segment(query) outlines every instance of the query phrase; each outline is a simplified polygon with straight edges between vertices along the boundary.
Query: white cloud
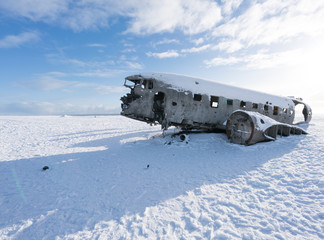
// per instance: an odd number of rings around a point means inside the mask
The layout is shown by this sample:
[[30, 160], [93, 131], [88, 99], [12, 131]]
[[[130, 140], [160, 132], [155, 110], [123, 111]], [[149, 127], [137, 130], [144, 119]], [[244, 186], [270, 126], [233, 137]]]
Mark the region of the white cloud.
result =
[[70, 0], [49, 0], [45, 1], [41, 0], [15, 0], [14, 4], [9, 1], [0, 1], [0, 10], [2, 9], [3, 15], [8, 14], [14, 15], [31, 19], [33, 21], [43, 21], [48, 22], [56, 20], [62, 13], [67, 12], [69, 8], [69, 4]]
[[175, 39], [166, 39], [166, 38], [162, 40], [154, 43], [153, 45], [155, 46], [159, 45], [170, 44], [174, 43], [177, 44], [179, 43], [179, 40]]
[[[113, 16], [114, 14], [110, 12], [106, 5], [102, 7], [104, 8], [100, 8], [100, 4], [92, 3], [88, 2], [83, 4], [83, 7], [81, 2], [79, 7], [74, 6], [73, 8], [69, 10], [63, 18], [58, 18], [58, 20], [64, 26], [72, 29], [76, 31], [81, 31], [89, 29], [97, 29], [101, 27], [109, 27], [109, 18]], [[82, 1], [85, 2], [87, 1]]]
[[[159, 59], [166, 58], [172, 58], [179, 57], [180, 55], [177, 50], [168, 50], [168, 51], [156, 53], [151, 52], [147, 52], [146, 55], [150, 57], [161, 58]], [[211, 45], [209, 44], [207, 44], [200, 47], [194, 47], [186, 49], [179, 50], [182, 52], [180, 53], [196, 53], [200, 52], [205, 51], [210, 48], [211, 48]]]
[[205, 60], [204, 63], [209, 67], [215, 67], [220, 66], [233, 65], [239, 62], [242, 62], [242, 60], [238, 58], [234, 57], [230, 57], [226, 58], [217, 57], [210, 60]]
[[31, 42], [36, 42], [40, 40], [40, 34], [36, 31], [32, 31], [28, 32], [25, 32], [18, 35], [9, 35], [0, 40], [0, 48], [7, 48], [18, 47], [24, 44]]
[[95, 70], [86, 72], [82, 72], [66, 74], [66, 76], [70, 75], [71, 76], [84, 77], [107, 78], [113, 76], [122, 72], [123, 71], [117, 70], [105, 69], [101, 69], [99, 70]]
[[226, 51], [228, 53], [232, 53], [237, 51], [245, 47], [244, 46], [240, 41], [239, 41], [231, 39], [232, 40], [223, 40], [221, 41], [216, 45], [212, 47], [213, 50], [217, 50]]
[[[58, 25], [78, 31], [107, 27], [114, 18], [121, 17], [129, 19], [129, 25], [126, 31], [137, 34], [151, 34], [155, 33], [181, 31], [187, 34], [196, 34], [204, 32], [212, 32], [215, 37], [232, 38], [247, 47], [262, 44], [268, 44], [286, 41], [293, 37], [304, 35], [315, 36], [324, 34], [322, 24], [324, 20], [324, 1], [312, 0], [288, 0], [256, 1], [249, 6], [245, 3], [248, 8], [241, 15], [229, 18], [232, 13], [241, 6], [243, 0], [222, 0], [219, 7], [216, 1], [210, 0], [162, 0], [158, 1], [144, 0], [140, 1], [134, 0], [115, 1], [111, 0], [84, 0], [80, 1], [66, 0], [16, 0], [14, 5], [11, 1], [0, 1], [0, 13], [6, 17], [21, 17], [36, 21], [40, 21]], [[217, 26], [222, 20], [223, 24]], [[225, 18], [222, 18], [222, 12]]]
[[62, 72], [49, 72], [46, 74], [53, 76], [59, 77], [63, 77], [67, 76], [67, 74]]
[[204, 38], [199, 38], [198, 39], [190, 40], [194, 43], [196, 44], [194, 45], [199, 45], [203, 43], [205, 41]]
[[89, 62], [82, 61], [78, 59], [70, 58], [66, 57], [64, 53], [60, 52], [59, 54], [47, 54], [46, 57], [49, 62], [56, 64], [62, 64], [71, 66], [82, 67], [86, 67], [90, 65]]
[[245, 69], [265, 69], [286, 66], [292, 66], [300, 64], [303, 60], [302, 61], [303, 52], [299, 49], [293, 50], [282, 52], [274, 53], [270, 53], [266, 51], [259, 51], [258, 53], [236, 57], [230, 56], [232, 57], [223, 57], [225, 58], [220, 57], [214, 58], [210, 60], [205, 60], [204, 62], [208, 67], [227, 66], [236, 65], [240, 64], [241, 67]]
[[61, 53], [57, 54], [50, 54], [46, 55], [47, 60], [55, 64], [63, 64], [67, 66], [75, 67], [85, 69], [90, 69], [88, 68], [94, 69], [92, 68], [98, 69], [102, 69], [108, 67], [106, 66], [110, 66], [115, 65], [115, 62], [111, 60], [107, 61], [86, 61], [74, 58], [71, 58], [67, 57], [64, 53]]
[[121, 1], [105, 0], [84, 0], [80, 1], [66, 0], [49, 0], [45, 1], [39, 0], [16, 0], [14, 5], [12, 2], [4, 1], [0, 1], [0, 9], [3, 15], [8, 16], [15, 16], [27, 18], [33, 21], [40, 21], [55, 24], [60, 24], [68, 28], [78, 31], [89, 29], [95, 29], [109, 26], [110, 20], [119, 16], [130, 18], [128, 32], [139, 34], [149, 34], [161, 32], [172, 32], [179, 29], [187, 34], [194, 34], [206, 31], [215, 26], [221, 19], [221, 13], [220, 8], [216, 2], [211, 0], [162, 0], [158, 1], [144, 0], [140, 1], [128, 0]]
[[143, 65], [137, 61], [136, 57], [129, 58], [123, 54], [118, 60], [98, 61], [84, 61], [79, 59], [71, 58], [67, 57], [63, 52], [58, 54], [50, 54], [46, 55], [47, 59], [51, 62], [55, 64], [63, 64], [70, 67], [74, 69], [74, 73], [69, 74], [75, 76], [87, 76], [106, 77], [127, 70], [138, 69], [142, 69]]
[[176, 30], [180, 30], [187, 34], [195, 34], [210, 30], [213, 27], [221, 20], [221, 15], [220, 8], [216, 2], [208, 0], [167, 0], [155, 1], [145, 0], [147, 1], [142, 1], [136, 9], [130, 13], [132, 20], [129, 29], [126, 31], [138, 34], [150, 34], [164, 32], [172, 32]]
[[243, 1], [244, 0], [221, 0], [222, 4], [222, 13], [225, 15], [229, 15], [233, 13], [233, 11], [234, 11], [240, 6]]
[[94, 89], [100, 94], [104, 95], [112, 93], [120, 93], [125, 92], [125, 87], [116, 87], [101, 85], [100, 85]]
[[[323, 26], [324, 18], [324, 1], [288, 0], [286, 1], [274, 0], [254, 4], [241, 15], [228, 21], [214, 29], [213, 34], [216, 37], [225, 37], [227, 43], [232, 43], [238, 45], [245, 46], [245, 48], [261, 45], [267, 45], [279, 43], [284, 43], [293, 39], [299, 36], [306, 36], [315, 37], [320, 35], [324, 36], [324, 30]], [[235, 50], [235, 46], [223, 49], [230, 49]], [[238, 51], [241, 47], [237, 47]]]
[[134, 44], [126, 42], [125, 41], [126, 40], [122, 40], [123, 43], [124, 41], [123, 45], [123, 46], [127, 48], [131, 48], [134, 47]]
[[87, 44], [88, 47], [93, 47], [104, 48], [107, 46], [105, 44], [93, 43], [91, 44]]
[[131, 69], [142, 69], [143, 67], [143, 65], [139, 63], [135, 62], [125, 61], [127, 62], [125, 62], [127, 66]]
[[207, 45], [204, 45], [200, 47], [195, 47], [188, 49], [182, 49], [181, 52], [184, 53], [196, 53], [204, 51], [210, 48], [212, 46], [209, 44], [205, 44]]
[[109, 26], [109, 18], [115, 16], [121, 12], [122, 5], [116, 1], [108, 0], [98, 0], [94, 1], [88, 0], [77, 1], [69, 0], [16, 0], [14, 5], [12, 2], [4, 1], [0, 1], [0, 9], [4, 16], [15, 16], [27, 18], [33, 21], [40, 21], [55, 24], [59, 24], [63, 26], [74, 30], [75, 31], [80, 31], [88, 29], [96, 29], [100, 27], [105, 27]]
[[147, 56], [152, 57], [161, 58], [159, 59], [166, 58], [175, 58], [180, 56], [180, 55], [177, 51], [173, 50], [167, 50], [169, 51], [158, 53], [154, 53], [150, 52], [146, 53]]
[[127, 49], [123, 49], [122, 52], [123, 53], [129, 53], [136, 52], [136, 49], [134, 48], [125, 48]]

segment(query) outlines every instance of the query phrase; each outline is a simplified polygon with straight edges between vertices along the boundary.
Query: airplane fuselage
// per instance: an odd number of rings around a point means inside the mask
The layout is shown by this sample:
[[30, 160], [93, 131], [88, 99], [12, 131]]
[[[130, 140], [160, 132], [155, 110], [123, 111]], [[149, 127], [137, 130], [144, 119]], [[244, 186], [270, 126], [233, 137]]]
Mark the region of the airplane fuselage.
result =
[[305, 115], [305, 121], [309, 122], [311, 118], [311, 109], [299, 99], [278, 96], [223, 84], [218, 83], [196, 78], [173, 74], [157, 73], [145, 73], [126, 77], [124, 86], [130, 88], [131, 92], [121, 98], [122, 102], [122, 110], [121, 115], [152, 124], [161, 124], [163, 130], [171, 126], [181, 127], [183, 129], [204, 129], [213, 130], [226, 128], [226, 123], [232, 113], [239, 110], [259, 113], [280, 123], [289, 124], [293, 124], [295, 113], [295, 104], [304, 104], [307, 111]]

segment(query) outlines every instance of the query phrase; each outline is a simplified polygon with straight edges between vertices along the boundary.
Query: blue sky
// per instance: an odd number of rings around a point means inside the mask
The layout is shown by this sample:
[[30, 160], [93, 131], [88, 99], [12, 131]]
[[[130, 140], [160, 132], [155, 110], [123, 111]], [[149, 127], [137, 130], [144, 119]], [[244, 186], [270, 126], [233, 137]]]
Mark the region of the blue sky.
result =
[[324, 53], [324, 2], [316, 0], [275, 0], [271, 1], [213, 0], [129, 0], [122, 1], [101, 0], [17, 0], [13, 2], [0, 0], [0, 55], [1, 83], [0, 114], [26, 115], [112, 113], [120, 113], [120, 98], [128, 90], [122, 86], [125, 76], [142, 72], [168, 72], [196, 76], [234, 85], [276, 94], [302, 97], [307, 101], [314, 104], [323, 101]]

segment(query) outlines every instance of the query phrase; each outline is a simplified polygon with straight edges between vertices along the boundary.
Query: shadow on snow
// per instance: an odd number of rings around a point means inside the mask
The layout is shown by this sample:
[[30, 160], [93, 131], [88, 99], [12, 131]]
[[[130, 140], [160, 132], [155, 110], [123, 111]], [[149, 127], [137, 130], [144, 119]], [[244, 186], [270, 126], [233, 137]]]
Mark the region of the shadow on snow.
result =
[[[163, 137], [159, 134], [154, 137], [149, 137], [157, 131], [129, 133], [109, 138], [77, 144], [70, 147], [94, 147], [105, 146], [108, 150], [39, 157], [7, 162], [0, 162], [0, 180], [4, 186], [0, 191], [0, 233], [6, 229], [5, 234], [30, 239], [48, 237], [61, 236], [85, 229], [91, 229], [100, 221], [118, 220], [124, 215], [137, 213], [142, 215], [147, 207], [153, 206], [186, 193], [207, 184], [216, 184], [225, 182], [251, 171], [256, 170], [269, 160], [280, 157], [292, 151], [304, 136], [292, 136], [285, 138], [280, 138], [274, 142], [257, 144], [249, 147], [230, 144], [224, 134], [191, 134], [189, 143], [174, 141], [171, 145], [165, 144], [171, 141], [170, 135]], [[44, 165], [50, 166], [48, 171], [41, 171]], [[13, 172], [17, 175], [15, 180]]]

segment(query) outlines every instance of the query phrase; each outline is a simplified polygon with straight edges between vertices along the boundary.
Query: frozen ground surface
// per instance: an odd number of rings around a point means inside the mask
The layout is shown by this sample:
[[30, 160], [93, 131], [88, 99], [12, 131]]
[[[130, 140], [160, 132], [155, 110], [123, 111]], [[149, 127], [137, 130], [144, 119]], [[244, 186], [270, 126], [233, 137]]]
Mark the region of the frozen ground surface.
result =
[[[171, 138], [172, 129], [163, 137], [158, 127], [154, 127], [119, 116], [93, 117], [0, 117], [0, 239], [268, 239], [324, 239], [324, 116], [315, 116], [308, 128], [309, 135], [284, 137], [274, 142], [262, 143], [247, 147], [229, 143], [224, 134], [191, 134], [188, 143]], [[41, 171], [45, 165], [49, 166], [49, 170]]]

